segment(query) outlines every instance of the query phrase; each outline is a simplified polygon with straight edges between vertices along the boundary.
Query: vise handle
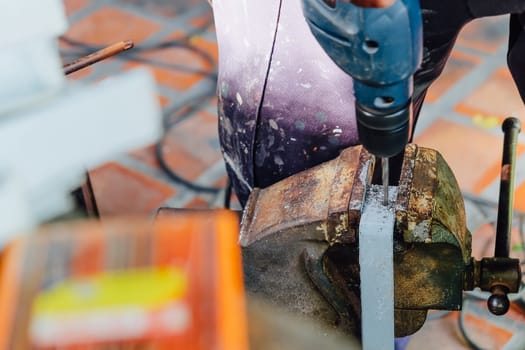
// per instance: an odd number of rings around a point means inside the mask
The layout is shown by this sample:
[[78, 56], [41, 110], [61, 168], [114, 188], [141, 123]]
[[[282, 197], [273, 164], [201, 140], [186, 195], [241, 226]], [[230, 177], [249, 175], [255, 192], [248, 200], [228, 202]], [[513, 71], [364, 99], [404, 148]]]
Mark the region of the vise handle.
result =
[[521, 272], [519, 259], [509, 258], [511, 232], [513, 212], [515, 171], [516, 165], [516, 149], [521, 125], [519, 120], [511, 117], [506, 119], [502, 126], [504, 134], [503, 151], [497, 221], [495, 250], [494, 257], [487, 258], [477, 261], [473, 259], [467, 271], [466, 290], [478, 287], [484, 291], [488, 291], [492, 294], [487, 301], [488, 310], [495, 315], [503, 315], [509, 310], [510, 304], [507, 294], [518, 292], [521, 279]]

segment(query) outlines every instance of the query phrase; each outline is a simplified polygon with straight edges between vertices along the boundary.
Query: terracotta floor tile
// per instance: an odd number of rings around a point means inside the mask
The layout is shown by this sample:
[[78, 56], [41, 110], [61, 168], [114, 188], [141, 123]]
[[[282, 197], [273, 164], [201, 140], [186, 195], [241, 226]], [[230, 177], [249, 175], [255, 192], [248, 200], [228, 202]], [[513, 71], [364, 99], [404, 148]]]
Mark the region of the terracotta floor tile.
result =
[[[199, 113], [201, 110], [205, 112], [208, 118], [211, 118], [210, 121], [215, 120], [216, 122], [217, 108], [217, 100], [214, 91], [209, 91], [209, 94], [203, 94], [202, 98], [190, 99], [186, 105], [172, 109], [166, 109], [165, 114], [170, 122], [175, 122], [181, 118], [185, 118], [192, 114]], [[212, 111], [213, 115], [209, 115], [208, 111]]]
[[133, 5], [138, 7], [148, 12], [165, 17], [175, 17], [179, 11], [177, 7], [177, 1], [155, 0], [150, 0], [146, 1], [142, 0], [118, 0], [120, 3]]
[[163, 152], [167, 165], [178, 175], [188, 180], [192, 181], [198, 178], [199, 175], [206, 170], [209, 165], [190, 152], [186, 147], [175, 141], [172, 141], [168, 138], [163, 148]]
[[[496, 231], [495, 225], [488, 224], [484, 225], [474, 232], [472, 232], [472, 256], [479, 260], [484, 257], [489, 257], [494, 255]], [[511, 246], [510, 257], [522, 259], [523, 257], [523, 252], [521, 248], [521, 242], [519, 230], [519, 227], [513, 227], [511, 234]], [[519, 249], [513, 249], [513, 247], [517, 248]]]
[[192, 154], [210, 165], [211, 165], [222, 157], [221, 156], [217, 141], [217, 118], [204, 111], [202, 111], [197, 114], [183, 121], [170, 130], [169, 135], [170, 139], [184, 146]]
[[184, 206], [184, 208], [191, 209], [207, 209], [209, 206], [209, 202], [201, 197], [196, 196], [189, 202]]
[[146, 1], [142, 0], [118, 0], [118, 2], [125, 4], [130, 4], [157, 15], [165, 17], [173, 17], [179, 14], [188, 11], [192, 6], [201, 5], [201, 6], [205, 3], [201, 0], [170, 1], [162, 0], [150, 0]]
[[[190, 180], [194, 180], [211, 165], [220, 160], [222, 156], [218, 147], [217, 132], [217, 118], [204, 111], [200, 111], [199, 113], [191, 117], [172, 128], [167, 135], [164, 141], [164, 156], [167, 163], [174, 172], [186, 179]], [[155, 153], [155, 146], [153, 145], [148, 147], [133, 151], [129, 153], [130, 156], [147, 164], [152, 167], [160, 168]]]
[[[213, 20], [213, 17], [208, 14], [200, 16], [196, 17], [195, 17], [190, 20], [190, 24], [195, 27], [200, 28], [204, 27], [205, 26], [209, 23], [211, 24], [210, 25], [209, 29], [211, 32], [215, 32], [215, 28]], [[210, 19], [211, 19], [211, 23], [210, 23]]]
[[162, 95], [158, 95], [158, 100], [161, 107], [165, 108], [170, 101], [170, 99]]
[[415, 143], [438, 150], [443, 156], [453, 171], [462, 189], [472, 193], [478, 193], [491, 183], [486, 183], [484, 187], [480, 189], [479, 181], [487, 181], [484, 177], [485, 173], [491, 170], [501, 162], [501, 156], [502, 138], [497, 137], [475, 128], [465, 126], [441, 119], [438, 120], [422, 134], [416, 138]]
[[114, 7], [106, 6], [94, 12], [94, 13], [74, 24], [66, 34], [70, 38], [94, 45], [104, 45], [122, 40], [131, 40], [138, 44], [145, 39], [160, 29], [160, 25], [144, 18], [142, 18]]
[[[140, 57], [149, 60], [153, 60], [160, 63], [160, 65], [150, 64], [142, 62], [131, 62], [125, 65], [126, 70], [140, 65], [147, 65], [152, 71], [158, 83], [170, 88], [180, 91], [191, 88], [195, 84], [206, 77], [208, 73], [215, 71], [218, 59], [218, 49], [215, 41], [210, 41], [199, 36], [195, 36], [190, 38], [189, 44], [197, 50], [201, 51], [202, 53], [182, 47], [176, 47], [154, 50], [145, 53]], [[178, 30], [172, 33], [162, 40], [162, 42], [176, 42], [186, 40], [186, 33], [182, 31]], [[162, 65], [173, 65], [174, 67], [167, 67]], [[206, 16], [209, 20], [209, 15]]]
[[476, 344], [482, 345], [484, 349], [502, 349], [504, 346], [510, 339], [513, 335], [512, 329], [504, 329], [501, 325], [497, 325], [482, 317], [475, 315], [467, 314], [465, 318], [465, 328], [474, 340], [475, 339]]
[[227, 175], [226, 175], [214, 183], [214, 186], [217, 187], [221, 188], [226, 186], [228, 179]]
[[154, 168], [155, 168], [159, 169], [160, 167], [155, 153], [155, 149], [156, 145], [150, 145], [150, 146], [135, 150], [129, 153], [130, 156]]
[[179, 41], [188, 39], [186, 31], [178, 30], [176, 30], [162, 40], [164, 42], [175, 41], [179, 40]]
[[140, 56], [147, 60], [153, 60], [163, 65], [170, 65], [170, 67], [155, 65], [153, 61], [151, 64], [142, 62], [130, 62], [125, 65], [125, 69], [129, 69], [145, 65], [151, 69], [157, 82], [162, 85], [180, 91], [187, 90], [203, 79], [204, 79], [211, 67], [201, 56], [189, 50], [182, 48], [168, 48], [170, 49], [156, 50], [145, 53]]
[[515, 205], [514, 205], [516, 209], [524, 213], [525, 213], [525, 182], [517, 186], [515, 193]]
[[484, 117], [485, 118], [495, 117], [499, 122], [509, 116], [515, 116], [525, 122], [525, 108], [510, 74], [506, 67], [502, 67], [495, 72], [484, 84], [479, 87], [456, 107], [456, 111], [469, 116], [476, 118]]
[[493, 255], [494, 250], [495, 234], [495, 229], [493, 225], [489, 224], [485, 224], [473, 233], [472, 231], [472, 256], [479, 260], [484, 257]]
[[508, 22], [508, 17], [488, 17], [481, 19], [475, 20], [466, 25], [461, 32], [456, 44], [488, 53], [494, 53], [500, 46], [506, 42], [508, 38], [507, 34]]
[[[499, 179], [501, 172], [501, 163], [497, 162], [492, 165], [481, 177], [474, 185], [473, 192], [478, 194], [482, 192], [486, 188], [495, 181], [499, 181]], [[517, 157], [521, 156], [525, 150], [525, 146], [521, 144], [517, 144]], [[502, 144], [500, 147], [500, 152], [502, 152]]]
[[170, 123], [186, 117], [191, 114], [194, 113], [195, 108], [197, 108], [196, 106], [190, 103], [189, 104], [182, 106], [177, 106], [176, 108], [170, 109], [166, 109], [164, 112], [167, 117], [167, 119]]
[[[210, 164], [207, 164], [187, 150], [186, 147], [179, 147], [179, 143], [171, 142], [171, 146], [164, 147], [164, 154], [168, 163], [174, 171], [184, 177], [192, 180], [198, 177]], [[156, 169], [161, 169], [155, 153], [155, 145], [153, 145], [148, 147], [128, 153], [130, 156]], [[213, 186], [220, 186], [225, 184], [227, 181], [222, 179]]]
[[433, 349], [448, 350], [467, 350], [470, 348], [464, 344], [458, 329], [457, 324], [458, 312], [452, 312], [445, 316], [433, 321], [427, 321], [420, 330], [413, 335], [407, 347], [407, 350], [419, 350], [424, 349], [429, 350]]
[[193, 180], [197, 178], [207, 167], [212, 165], [223, 158], [217, 146], [217, 123], [216, 118], [211, 118], [205, 113], [200, 113], [199, 115], [192, 117], [176, 126], [170, 130], [164, 144], [164, 153], [167, 164], [171, 166], [175, 171], [185, 178]]
[[425, 101], [431, 103], [435, 102], [452, 86], [462, 78], [474, 67], [480, 62], [479, 57], [460, 52], [461, 51], [453, 51], [442, 74], [431, 86], [427, 93]]
[[66, 12], [68, 16], [76, 12], [85, 7], [89, 4], [89, 0], [64, 0], [64, 4]]
[[210, 41], [202, 37], [195, 37], [190, 40], [190, 44], [206, 53], [212, 58], [215, 63], [218, 62], [218, 47], [216, 42], [212, 41]]
[[175, 194], [176, 190], [166, 184], [156, 180], [136, 171], [132, 170], [117, 163], [113, 162], [104, 165], [89, 172], [99, 212], [102, 217], [106, 216], [128, 214], [137, 214], [148, 215], [158, 208], [164, 201]]

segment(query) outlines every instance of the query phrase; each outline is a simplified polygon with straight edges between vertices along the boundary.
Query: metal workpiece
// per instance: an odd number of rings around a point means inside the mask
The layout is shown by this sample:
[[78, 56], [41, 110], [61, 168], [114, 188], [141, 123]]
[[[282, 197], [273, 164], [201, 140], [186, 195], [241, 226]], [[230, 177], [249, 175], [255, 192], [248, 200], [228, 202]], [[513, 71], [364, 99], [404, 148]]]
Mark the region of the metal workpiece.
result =
[[[240, 242], [243, 248], [246, 288], [248, 292], [268, 298], [284, 309], [298, 312], [323, 324], [357, 334], [361, 332], [361, 309], [359, 236], [366, 191], [370, 188], [375, 166], [374, 158], [361, 145], [345, 149], [338, 158], [302, 172], [264, 189], [256, 189], [251, 195], [243, 216]], [[465, 223], [465, 215], [461, 193], [455, 179], [439, 152], [409, 144], [406, 148], [397, 194], [391, 198], [395, 219], [393, 230], [394, 316], [394, 333], [396, 337], [412, 334], [423, 325], [428, 309], [456, 310], [460, 308], [467, 267], [471, 262], [471, 239]]]
[[[367, 188], [359, 229], [359, 256], [361, 301], [362, 341], [364, 350], [383, 349], [394, 349], [394, 258], [393, 235], [395, 218], [393, 205], [397, 192], [397, 188], [393, 186], [386, 194], [381, 192], [384, 188], [384, 186], [374, 185]], [[392, 198], [388, 197], [389, 191]]]

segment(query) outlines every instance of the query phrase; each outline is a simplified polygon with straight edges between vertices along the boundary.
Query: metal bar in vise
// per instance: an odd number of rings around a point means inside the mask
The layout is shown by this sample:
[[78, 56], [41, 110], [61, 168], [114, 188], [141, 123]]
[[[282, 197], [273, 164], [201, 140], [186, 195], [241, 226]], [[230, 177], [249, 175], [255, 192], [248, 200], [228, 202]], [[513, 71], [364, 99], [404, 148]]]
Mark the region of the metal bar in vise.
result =
[[359, 228], [359, 253], [362, 318], [362, 338], [363, 350], [394, 350], [394, 288], [393, 247], [393, 236], [395, 220], [395, 213], [393, 205], [397, 196], [398, 187], [390, 187], [388, 206], [383, 205], [383, 194], [382, 187], [378, 185], [372, 185], [367, 188], [364, 206], [362, 212]]

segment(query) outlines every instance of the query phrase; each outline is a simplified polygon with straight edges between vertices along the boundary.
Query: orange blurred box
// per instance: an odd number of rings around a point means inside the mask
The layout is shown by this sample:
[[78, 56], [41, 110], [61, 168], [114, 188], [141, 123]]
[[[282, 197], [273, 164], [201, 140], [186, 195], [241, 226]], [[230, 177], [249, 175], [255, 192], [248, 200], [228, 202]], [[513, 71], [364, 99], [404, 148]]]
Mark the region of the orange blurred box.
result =
[[203, 212], [183, 212], [155, 220], [117, 219], [53, 225], [42, 228], [37, 233], [12, 242], [3, 253], [0, 268], [0, 349], [100, 349], [104, 348], [147, 349], [246, 349], [248, 345], [240, 248], [237, 243], [238, 231], [238, 220], [236, 215], [227, 211], [207, 211]]

